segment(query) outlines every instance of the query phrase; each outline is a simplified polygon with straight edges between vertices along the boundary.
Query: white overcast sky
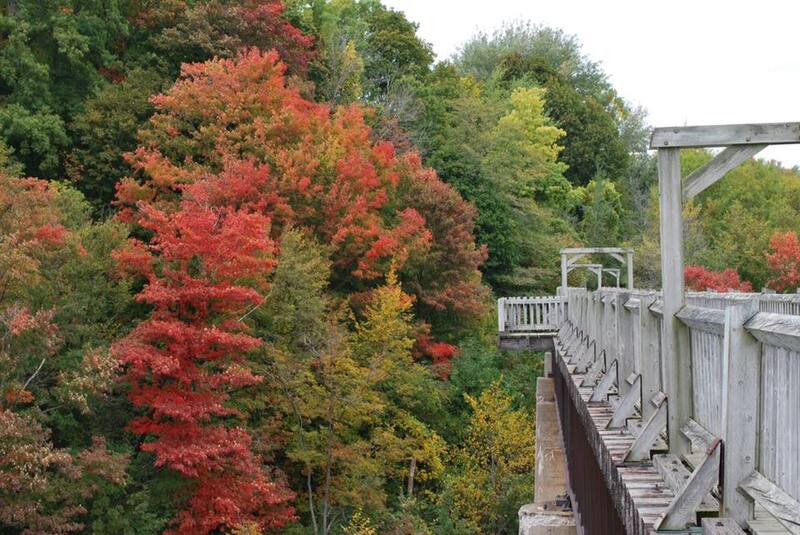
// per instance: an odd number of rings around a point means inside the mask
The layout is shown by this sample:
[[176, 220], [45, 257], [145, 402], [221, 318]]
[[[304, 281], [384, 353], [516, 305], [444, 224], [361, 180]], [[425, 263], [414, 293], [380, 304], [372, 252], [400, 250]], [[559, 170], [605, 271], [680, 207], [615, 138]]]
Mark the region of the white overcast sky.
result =
[[[800, 0], [572, 0], [384, 0], [385, 4], [405, 12], [409, 19], [418, 23], [420, 37], [432, 44], [438, 59], [448, 59], [466, 39], [479, 30], [490, 32], [507, 21], [526, 20], [559, 28], [578, 37], [586, 54], [601, 64], [620, 94], [628, 100], [647, 109], [649, 123], [654, 126], [756, 122], [800, 121]], [[760, 157], [778, 160], [788, 167], [800, 165], [800, 145], [768, 147]]]

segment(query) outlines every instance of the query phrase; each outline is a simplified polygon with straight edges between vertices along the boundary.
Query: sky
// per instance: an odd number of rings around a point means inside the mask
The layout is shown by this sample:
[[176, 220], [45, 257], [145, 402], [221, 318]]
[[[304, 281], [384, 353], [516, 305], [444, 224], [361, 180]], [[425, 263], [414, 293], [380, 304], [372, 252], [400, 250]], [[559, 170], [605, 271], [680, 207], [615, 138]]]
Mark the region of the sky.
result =
[[[653, 126], [800, 121], [800, 0], [672, 0], [668, 2], [648, 0], [383, 0], [386, 5], [405, 12], [409, 19], [419, 24], [419, 35], [432, 45], [438, 59], [447, 59], [471, 36], [480, 30], [489, 33], [507, 21], [524, 20], [559, 28], [578, 37], [587, 56], [601, 65], [620, 94], [633, 104], [643, 106], [648, 112], [648, 122]], [[769, 146], [758, 157], [777, 160], [787, 167], [800, 166], [800, 145]]]

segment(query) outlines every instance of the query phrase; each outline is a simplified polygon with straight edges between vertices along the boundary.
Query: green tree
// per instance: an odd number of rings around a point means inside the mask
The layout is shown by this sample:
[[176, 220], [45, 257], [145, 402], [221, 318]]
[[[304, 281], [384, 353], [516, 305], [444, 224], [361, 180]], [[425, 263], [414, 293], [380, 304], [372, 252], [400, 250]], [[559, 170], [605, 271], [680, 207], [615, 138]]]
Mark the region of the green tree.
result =
[[514, 523], [515, 514], [520, 503], [532, 496], [535, 455], [535, 436], [531, 414], [513, 409], [511, 397], [504, 391], [499, 382], [495, 382], [477, 398], [465, 396], [472, 411], [466, 438], [462, 446], [456, 449], [456, 473], [447, 478], [446, 492], [453, 495], [453, 508], [451, 515], [463, 518], [476, 532], [498, 534], [510, 532]]

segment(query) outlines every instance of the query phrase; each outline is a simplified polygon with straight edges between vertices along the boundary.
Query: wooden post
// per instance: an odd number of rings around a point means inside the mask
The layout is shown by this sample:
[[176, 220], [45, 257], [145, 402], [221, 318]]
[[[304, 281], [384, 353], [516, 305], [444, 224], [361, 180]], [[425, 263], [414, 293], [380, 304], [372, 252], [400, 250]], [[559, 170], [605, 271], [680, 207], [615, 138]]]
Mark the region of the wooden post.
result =
[[649, 402], [661, 388], [661, 371], [659, 337], [660, 337], [658, 319], [650, 309], [650, 307], [656, 299], [654, 295], [640, 295], [639, 313], [640, 329], [640, 354], [642, 385], [642, 401], [641, 405], [643, 420], [648, 420], [656, 410], [653, 404]]
[[568, 282], [567, 259], [567, 255], [562, 252], [561, 255], [561, 284], [563, 288], [568, 288]]
[[618, 346], [619, 375], [618, 376], [618, 392], [621, 397], [627, 394], [631, 387], [627, 380], [630, 374], [634, 372], [634, 359], [633, 338], [634, 340], [633, 324], [634, 314], [625, 306], [630, 298], [630, 293], [620, 293], [617, 297]]
[[627, 281], [627, 289], [634, 289], [633, 276], [633, 253], [634, 252], [630, 251], [626, 253]]
[[692, 390], [691, 361], [688, 329], [675, 317], [684, 304], [684, 267], [682, 221], [682, 192], [680, 162], [680, 148], [658, 148], [658, 167], [660, 202], [661, 262], [662, 273], [663, 317], [662, 356], [665, 362], [665, 391], [668, 401], [668, 432], [670, 453], [680, 455], [690, 453], [690, 443], [679, 431], [692, 415]]
[[498, 331], [502, 333], [505, 331], [506, 319], [506, 315], [505, 304], [506, 298], [499, 298], [497, 302], [498, 312]]
[[753, 517], [753, 504], [737, 490], [740, 482], [757, 468], [758, 428], [758, 419], [760, 396], [761, 344], [745, 330], [744, 324], [758, 312], [758, 302], [754, 300], [746, 304], [726, 308], [725, 323], [723, 370], [727, 392], [723, 399], [724, 431], [724, 467], [721, 516], [731, 516], [742, 526]]

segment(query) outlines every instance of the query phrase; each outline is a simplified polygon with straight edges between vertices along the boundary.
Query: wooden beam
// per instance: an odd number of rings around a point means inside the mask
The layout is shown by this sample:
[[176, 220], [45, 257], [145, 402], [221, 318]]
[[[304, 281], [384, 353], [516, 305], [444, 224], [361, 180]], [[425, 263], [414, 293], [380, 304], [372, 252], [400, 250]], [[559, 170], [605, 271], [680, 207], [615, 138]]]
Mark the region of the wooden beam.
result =
[[681, 455], [690, 453], [688, 443], [680, 433], [681, 426], [692, 416], [692, 385], [691, 360], [688, 329], [675, 316], [683, 307], [685, 299], [681, 178], [680, 171], [680, 151], [677, 147], [658, 150], [658, 168], [660, 199], [660, 218], [663, 307], [661, 353], [664, 366], [664, 387], [669, 401], [668, 432], [670, 453]]
[[760, 312], [745, 324], [746, 329], [757, 339], [765, 344], [781, 346], [791, 350], [800, 352], [800, 316], [794, 316], [779, 314]]
[[567, 266], [573, 265], [581, 259], [586, 256], [586, 253], [577, 253], [579, 254], [570, 255], [564, 254], [563, 257], [567, 258], [567, 263], [566, 261]]
[[703, 535], [745, 535], [745, 533], [733, 519], [729, 518], [703, 518], [702, 521]]
[[617, 253], [624, 254], [629, 252], [633, 252], [633, 248], [609, 247], [577, 247], [575, 248], [564, 248], [560, 250], [560, 254], [604, 254]]
[[627, 280], [627, 289], [634, 289], [633, 261], [633, 251], [629, 251], [631, 252], [626, 253]]
[[634, 413], [636, 402], [641, 400], [641, 376], [635, 373], [635, 378], [630, 388], [621, 400], [607, 426], [608, 429], [618, 429], [624, 427], [628, 418], [632, 417]]
[[595, 387], [589, 401], [594, 402], [606, 401], [610, 388], [615, 384], [615, 380], [618, 384], [617, 375], [617, 360], [614, 360], [610, 365]]
[[800, 535], [800, 503], [770, 481], [758, 472], [754, 471], [743, 481], [739, 484], [739, 488], [779, 521], [792, 535]]
[[680, 494], [676, 495], [664, 515], [656, 526], [656, 530], [682, 530], [696, 523], [696, 511], [707, 495], [717, 482], [719, 475], [721, 444], [721, 440], [717, 439], [710, 448], [702, 463], [694, 471]]
[[661, 432], [667, 423], [667, 401], [662, 397], [659, 401], [656, 412], [647, 420], [639, 434], [626, 452], [624, 459], [627, 462], [635, 462], [649, 460], [650, 456], [650, 450]]
[[688, 126], [655, 128], [652, 135], [650, 149], [675, 148], [706, 147], [757, 144], [795, 144], [800, 143], [800, 123], [796, 122], [781, 123]]
[[653, 294], [639, 297], [639, 336], [640, 372], [642, 379], [642, 403], [641, 407], [643, 419], [648, 419], [655, 411], [655, 406], [651, 403], [645, 401], [653, 398], [661, 389], [661, 365], [659, 340], [660, 336], [660, 325], [657, 318], [649, 308], [657, 298]]
[[726, 311], [723, 356], [724, 375], [723, 384], [727, 388], [722, 413], [726, 419], [724, 435], [725, 444], [724, 457], [724, 471], [721, 483], [722, 491], [722, 516], [731, 517], [743, 526], [754, 517], [752, 503], [737, 491], [738, 484], [755, 469], [757, 460], [758, 436], [759, 427], [758, 423], [761, 379], [761, 347], [758, 341], [744, 329], [744, 324], [759, 311], [756, 301], [747, 304], [728, 307]]
[[683, 199], [691, 199], [715, 183], [727, 173], [753, 157], [767, 146], [765, 143], [755, 145], [737, 145], [728, 147], [710, 161], [689, 175], [683, 182]]

